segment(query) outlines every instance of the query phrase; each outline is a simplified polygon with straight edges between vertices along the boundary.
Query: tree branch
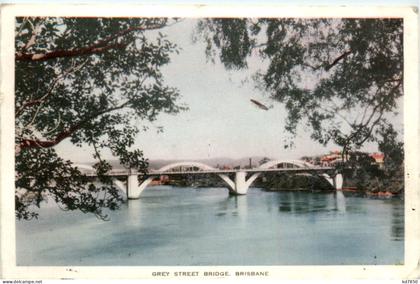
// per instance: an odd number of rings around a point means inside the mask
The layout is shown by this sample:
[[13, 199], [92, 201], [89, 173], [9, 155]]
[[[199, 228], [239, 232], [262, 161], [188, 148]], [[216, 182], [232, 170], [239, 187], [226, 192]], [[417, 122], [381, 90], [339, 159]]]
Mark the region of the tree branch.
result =
[[383, 115], [383, 112], [381, 111], [378, 117], [372, 124], [368, 131], [368, 132], [365, 136], [361, 141], [356, 142], [356, 145], [359, 146], [363, 145], [363, 144], [371, 135], [374, 128], [379, 122], [381, 119]]
[[130, 101], [121, 104], [121, 105], [103, 110], [92, 115], [80, 121], [74, 125], [63, 131], [58, 134], [55, 138], [51, 140], [29, 139], [23, 139], [20, 143], [19, 147], [19, 151], [26, 148], [49, 148], [54, 146], [58, 144], [65, 139], [69, 137], [84, 126], [85, 124], [94, 119], [106, 113], [121, 109], [127, 106]]
[[64, 131], [63, 131], [57, 135], [55, 139], [51, 140], [43, 140], [27, 139], [23, 140], [20, 144], [20, 149], [31, 148], [47, 148], [52, 147], [60, 143], [64, 139], [69, 137], [75, 132], [81, 128], [82, 124], [87, 123], [85, 122], [83, 123], [78, 123], [75, 125]]
[[45, 53], [31, 53], [15, 52], [15, 60], [24, 61], [44, 61], [57, 58], [70, 57], [102, 53], [108, 50], [113, 49], [121, 49], [126, 47], [129, 43], [119, 43], [108, 45], [111, 41], [135, 31], [141, 31], [158, 29], [162, 28], [166, 26], [166, 24], [161, 24], [144, 27], [133, 27], [119, 32], [95, 43], [89, 46], [67, 50], [57, 50]]
[[325, 71], [328, 71], [337, 64], [343, 59], [345, 59], [348, 55], [352, 53], [352, 51], [350, 50], [343, 53], [343, 54], [338, 57], [331, 63], [325, 66]]
[[93, 46], [88, 47], [69, 50], [58, 50], [42, 54], [43, 53], [27, 53], [17, 52], [15, 55], [15, 59], [19, 61], [44, 61], [57, 58], [62, 58], [79, 56], [97, 54], [103, 53], [111, 49], [122, 49], [126, 47], [129, 43], [120, 43], [101, 47], [91, 47]]
[[[88, 61], [86, 60], [77, 66], [73, 66], [71, 67], [60, 75], [52, 82], [51, 86], [45, 95], [38, 99], [32, 100], [25, 102], [17, 109], [15, 113], [15, 117], [19, 117], [20, 114], [28, 107], [29, 107], [42, 104], [50, 95], [58, 83], [59, 82], [64, 79], [68, 75], [81, 69]], [[32, 120], [34, 121], [36, 117], [36, 115], [35, 115]]]
[[34, 100], [28, 101], [22, 104], [22, 106], [18, 109], [17, 109], [16, 113], [16, 117], [20, 115], [21, 113], [25, 108], [33, 106], [39, 104], [44, 100], [40, 99], [36, 99]]
[[23, 46], [23, 50], [26, 50], [30, 48], [30, 47], [36, 43], [36, 39], [38, 31], [40, 27], [40, 25], [38, 22], [35, 27], [32, 22], [28, 19], [28, 21], [32, 27], [32, 33], [31, 37], [24, 47]]

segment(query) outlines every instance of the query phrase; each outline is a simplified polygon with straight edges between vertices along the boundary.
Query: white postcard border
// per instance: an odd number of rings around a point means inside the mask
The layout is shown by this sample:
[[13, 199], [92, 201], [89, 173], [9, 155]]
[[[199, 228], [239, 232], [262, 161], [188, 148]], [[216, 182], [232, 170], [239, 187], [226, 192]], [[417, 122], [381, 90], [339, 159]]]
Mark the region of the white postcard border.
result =
[[[100, 5], [93, 4], [69, 5], [34, 5], [11, 4], [1, 6], [1, 54], [0, 139], [1, 153], [0, 157], [1, 221], [1, 273], [3, 278], [29, 278], [33, 279], [68, 278], [84, 279], [91, 278], [123, 279], [136, 278], [153, 279], [152, 271], [171, 271], [170, 279], [174, 279], [174, 271], [229, 271], [232, 276], [237, 271], [269, 271], [269, 278], [308, 279], [341, 279], [345, 278], [394, 279], [414, 278], [419, 275], [420, 239], [419, 219], [420, 214], [419, 151], [420, 146], [419, 111], [420, 102], [419, 95], [419, 27], [418, 12], [416, 7], [389, 7], [385, 6], [359, 7], [311, 7], [307, 6], [243, 5], [116, 5], [112, 4]], [[14, 198], [14, 34], [14, 20], [16, 16], [102, 16], [149, 17], [153, 16], [172, 17], [262, 17], [350, 17], [355, 18], [404, 17], [404, 93], [405, 169], [405, 265], [373, 266], [213, 266], [176, 267], [172, 266], [156, 267], [131, 267], [126, 266], [100, 267], [85, 266], [73, 267], [34, 267], [16, 266]]]

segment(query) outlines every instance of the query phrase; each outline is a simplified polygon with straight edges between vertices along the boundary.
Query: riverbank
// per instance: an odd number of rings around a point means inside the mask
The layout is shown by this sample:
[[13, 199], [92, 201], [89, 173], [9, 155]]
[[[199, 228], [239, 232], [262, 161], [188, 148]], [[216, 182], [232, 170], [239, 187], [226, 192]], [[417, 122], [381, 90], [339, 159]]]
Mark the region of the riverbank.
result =
[[[326, 192], [334, 192], [336, 189], [322, 177], [306, 174], [290, 175], [274, 173], [269, 173], [260, 177], [254, 182], [252, 186], [262, 188], [266, 191], [304, 191], [317, 193]], [[361, 181], [355, 178], [345, 178], [341, 191], [361, 196], [371, 197], [386, 198], [403, 196], [404, 192], [404, 181], [400, 179], [381, 179], [373, 178]], [[199, 188], [214, 187], [226, 187], [225, 182], [216, 176], [209, 175], [202, 177], [187, 176], [185, 177], [178, 177], [177, 179], [167, 180], [165, 184], [178, 187], [195, 187]]]
[[404, 194], [404, 183], [403, 176], [396, 178], [383, 178], [379, 179], [378, 177], [368, 178], [362, 180], [355, 178], [346, 178], [344, 181], [342, 190], [345, 192], [355, 192], [363, 194], [367, 196], [385, 198], [403, 196]]

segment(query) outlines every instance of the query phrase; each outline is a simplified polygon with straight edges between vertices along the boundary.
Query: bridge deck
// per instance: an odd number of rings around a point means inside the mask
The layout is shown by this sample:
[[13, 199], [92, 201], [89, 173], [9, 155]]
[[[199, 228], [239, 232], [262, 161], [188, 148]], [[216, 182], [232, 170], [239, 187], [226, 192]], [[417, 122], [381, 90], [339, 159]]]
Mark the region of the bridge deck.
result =
[[[210, 170], [186, 171], [151, 171], [145, 174], [136, 171], [124, 170], [114, 170], [109, 173], [108, 172], [108, 176], [115, 176], [142, 175], [148, 176], [175, 175], [205, 174], [227, 174], [241, 172], [252, 173], [275, 172], [291, 172], [295, 173], [314, 172], [323, 172], [336, 169], [332, 167], [315, 167], [313, 168], [285, 168], [263, 169], [258, 168], [250, 169], [230, 169], [222, 170], [224, 169]], [[89, 176], [96, 176], [96, 173], [92, 172], [86, 172], [85, 174]]]

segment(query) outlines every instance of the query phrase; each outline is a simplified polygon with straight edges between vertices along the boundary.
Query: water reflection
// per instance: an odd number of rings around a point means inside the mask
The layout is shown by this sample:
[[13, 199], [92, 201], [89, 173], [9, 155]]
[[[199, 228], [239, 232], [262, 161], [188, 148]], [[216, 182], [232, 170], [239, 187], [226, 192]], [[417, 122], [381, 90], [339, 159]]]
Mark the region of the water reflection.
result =
[[345, 213], [346, 211], [346, 199], [342, 191], [338, 191], [335, 193], [336, 207], [339, 212]]
[[123, 204], [122, 212], [126, 212], [128, 221], [129, 222], [138, 226], [141, 224], [142, 212], [142, 203], [138, 202], [130, 202], [130, 201]]
[[247, 216], [248, 212], [248, 205], [246, 196], [242, 196], [228, 195], [227, 197], [218, 203], [218, 209], [215, 215], [221, 217], [226, 215], [229, 214], [232, 216], [240, 217], [241, 219], [245, 220]]
[[404, 207], [397, 201], [399, 200], [390, 200], [392, 204], [391, 215], [391, 236], [392, 240], [397, 241], [405, 240], [404, 239]]
[[246, 196], [234, 196], [234, 202], [236, 211], [238, 216], [243, 220], [245, 220], [247, 216], [248, 210], [248, 205]]
[[279, 205], [278, 208], [280, 212], [287, 212], [295, 214], [302, 214], [324, 212], [329, 212], [338, 211], [342, 212], [346, 210], [345, 206], [345, 198], [343, 194], [338, 196], [334, 193], [316, 194], [309, 194], [305, 192], [283, 192], [277, 196], [277, 200]]

